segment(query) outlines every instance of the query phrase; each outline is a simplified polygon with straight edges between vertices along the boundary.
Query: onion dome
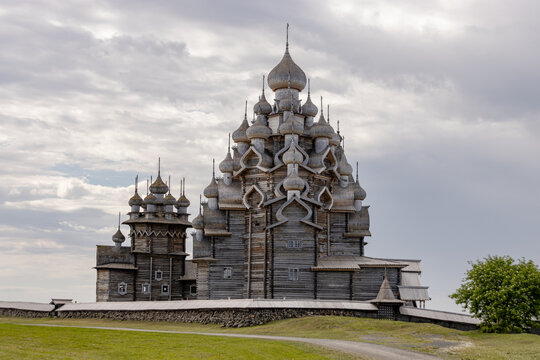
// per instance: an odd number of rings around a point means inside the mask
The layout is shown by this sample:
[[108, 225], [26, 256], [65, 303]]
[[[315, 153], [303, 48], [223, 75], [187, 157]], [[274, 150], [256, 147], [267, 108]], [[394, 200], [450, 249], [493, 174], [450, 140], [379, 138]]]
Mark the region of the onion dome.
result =
[[290, 87], [299, 91], [301, 91], [305, 88], [307, 81], [305, 73], [292, 59], [288, 50], [288, 41], [287, 43], [286, 50], [281, 60], [271, 71], [268, 76], [268, 86], [274, 91], [283, 88], [287, 88], [288, 86], [289, 74], [290, 76]]
[[224, 160], [219, 164], [219, 168], [222, 173], [232, 173], [234, 170], [234, 162], [231, 155], [230, 151], [228, 151], [226, 156]]
[[310, 130], [310, 133], [313, 138], [325, 137], [331, 139], [333, 130], [330, 125], [329, 126], [325, 119], [322, 110], [318, 122], [313, 125]]
[[210, 183], [204, 190], [204, 196], [207, 198], [217, 198], [218, 196], [218, 186], [214, 176], [212, 176], [212, 179]]
[[185, 207], [186, 208], [190, 206], [190, 202], [185, 195], [185, 178], [184, 178], [180, 180], [181, 187], [180, 185], [180, 189], [181, 188], [180, 194], [175, 204], [175, 206], [177, 209], [181, 207]]
[[147, 204], [156, 204], [158, 202], [156, 196], [151, 193], [149, 193], [144, 199], [144, 203]]
[[265, 97], [264, 88], [264, 80], [265, 78], [263, 74], [263, 83], [262, 94], [258, 101], [254, 106], [253, 110], [255, 114], [260, 115], [269, 115], [272, 111], [272, 107], [268, 102]]
[[348, 163], [345, 153], [343, 151], [339, 165], [337, 170], [341, 176], [347, 176], [352, 175], [353, 171], [353, 170], [352, 166]]
[[272, 107], [268, 102], [265, 97], [264, 92], [263, 93], [259, 100], [254, 106], [253, 111], [258, 115], [269, 115], [272, 111]]
[[362, 188], [358, 182], [359, 181], [355, 181], [353, 185], [354, 193], [354, 200], [359, 200], [363, 201], [366, 197], [367, 196], [366, 191]]
[[172, 194], [168, 193], [164, 198], [164, 202], [162, 202], [166, 205], [175, 205], [176, 203], [176, 199]]
[[354, 188], [354, 200], [359, 200], [363, 201], [366, 197], [367, 195], [364, 189], [360, 186], [358, 178], [358, 162], [356, 162], [356, 180], [354, 183], [353, 190]]
[[298, 164], [302, 163], [303, 159], [303, 155], [294, 148], [294, 146], [291, 146], [283, 155], [282, 159], [284, 163], [284, 164], [288, 165], [289, 164]]
[[232, 138], [235, 143], [244, 142], [249, 142], [249, 140], [246, 134], [246, 130], [250, 127], [249, 126], [247, 119], [247, 114], [245, 114], [244, 119], [241, 124], [237, 130], [233, 132], [232, 137]]
[[246, 132], [248, 139], [258, 138], [267, 139], [272, 134], [272, 130], [267, 126], [265, 125], [258, 119], [253, 125], [248, 128]]
[[131, 206], [142, 206], [144, 203], [143, 199], [142, 199], [138, 193], [138, 174], [135, 179], [135, 190], [134, 195], [130, 198], [128, 203], [130, 207]]
[[112, 241], [115, 243], [120, 244], [124, 242], [125, 241], [125, 237], [122, 233], [119, 227], [118, 229], [114, 235], [112, 237]]
[[306, 101], [302, 106], [302, 114], [306, 116], [309, 116], [314, 117], [318, 113], [318, 109], [315, 104], [311, 101], [310, 95], [308, 92], [308, 97]]
[[150, 191], [154, 194], [165, 194], [169, 190], [168, 186], [164, 183], [160, 176], [159, 172], [158, 171], [158, 176], [154, 182], [150, 185]]
[[283, 184], [285, 190], [290, 191], [302, 191], [305, 185], [304, 180], [299, 177], [296, 170], [293, 170], [293, 171], [285, 180]]
[[282, 135], [291, 134], [296, 134], [301, 135], [303, 132], [303, 127], [299, 122], [295, 121], [294, 120], [294, 115], [289, 115], [288, 119], [280, 125], [279, 130]]
[[118, 248], [119, 248], [124, 241], [125, 241], [125, 237], [122, 233], [120, 229], [120, 219], [121, 215], [119, 211], [118, 218], [118, 229], [116, 233], [112, 236], [112, 240]]
[[204, 219], [201, 213], [199, 211], [199, 213], [192, 221], [192, 227], [195, 229], [203, 229], [204, 227]]
[[129, 199], [129, 203], [128, 201], [129, 206], [139, 206], [143, 205], [144, 201], [143, 200], [137, 192], [135, 192], [133, 196]]
[[188, 207], [190, 206], [190, 202], [184, 194], [182, 194], [178, 199], [176, 202], [175, 206], [178, 208], [181, 207]]

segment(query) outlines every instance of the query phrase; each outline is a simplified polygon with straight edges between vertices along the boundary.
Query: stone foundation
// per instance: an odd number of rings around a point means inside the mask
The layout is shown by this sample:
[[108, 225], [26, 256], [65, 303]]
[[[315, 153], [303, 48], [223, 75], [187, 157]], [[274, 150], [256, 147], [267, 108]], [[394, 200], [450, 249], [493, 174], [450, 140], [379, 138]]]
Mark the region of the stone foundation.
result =
[[346, 310], [318, 309], [233, 309], [211, 310], [170, 310], [122, 311], [62, 311], [57, 313], [60, 318], [90, 318], [120, 320], [153, 321], [185, 322], [207, 324], [219, 324], [225, 327], [243, 327], [261, 325], [273, 321], [284, 319], [323, 315], [343, 316], [369, 318], [377, 318], [377, 313], [372, 311]]
[[27, 310], [15, 309], [4, 309], [0, 308], [0, 316], [11, 317], [20, 317], [35, 318], [48, 317], [52, 314], [48, 312], [38, 311]]

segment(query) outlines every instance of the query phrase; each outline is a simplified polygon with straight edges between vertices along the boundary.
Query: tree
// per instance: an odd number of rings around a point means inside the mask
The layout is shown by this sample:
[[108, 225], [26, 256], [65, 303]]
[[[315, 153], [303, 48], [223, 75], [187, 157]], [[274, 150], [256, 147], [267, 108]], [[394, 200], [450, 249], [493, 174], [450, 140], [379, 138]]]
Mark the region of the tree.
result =
[[450, 297], [482, 321], [481, 329], [486, 332], [520, 332], [533, 326], [533, 318], [538, 318], [540, 314], [540, 270], [531, 260], [527, 261], [520, 259], [516, 264], [510, 256], [490, 256], [476, 262], [468, 262], [473, 266], [467, 272], [462, 284]]

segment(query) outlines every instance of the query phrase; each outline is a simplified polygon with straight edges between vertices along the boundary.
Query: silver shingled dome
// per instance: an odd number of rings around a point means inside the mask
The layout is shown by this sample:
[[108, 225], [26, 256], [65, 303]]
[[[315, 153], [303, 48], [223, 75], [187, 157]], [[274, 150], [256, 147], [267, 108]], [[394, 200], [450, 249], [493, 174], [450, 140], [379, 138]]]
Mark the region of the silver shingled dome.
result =
[[304, 71], [294, 62], [289, 53], [287, 48], [280, 62], [269, 73], [267, 82], [270, 88], [274, 91], [288, 87], [289, 73], [290, 75], [290, 87], [299, 91], [301, 91], [305, 88], [307, 81]]

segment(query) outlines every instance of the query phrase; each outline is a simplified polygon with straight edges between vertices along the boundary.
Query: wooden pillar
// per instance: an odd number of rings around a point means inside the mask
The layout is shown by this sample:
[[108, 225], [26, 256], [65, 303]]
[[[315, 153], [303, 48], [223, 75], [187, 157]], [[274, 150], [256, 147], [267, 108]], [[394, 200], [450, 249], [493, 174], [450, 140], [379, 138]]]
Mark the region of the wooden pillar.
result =
[[171, 301], [173, 288], [172, 287], [173, 282], [172, 275], [172, 265], [173, 267], [172, 257], [170, 257], [169, 260], [170, 260], [169, 269], [169, 280], [170, 278], [169, 285], [169, 293], [168, 300]]
[[349, 300], [352, 300], [353, 298], [353, 271], [350, 271], [349, 274]]
[[316, 270], [314, 273], [314, 299], [317, 299], [317, 294], [318, 286], [317, 288], [318, 278], [318, 273]]
[[248, 260], [247, 273], [248, 271], [247, 278], [247, 298], [250, 298], [251, 292], [251, 258], [252, 232], [252, 213], [253, 212], [249, 211], [248, 230]]
[[152, 257], [150, 257], [150, 266], [149, 283], [149, 299], [151, 302], [152, 296], [152, 276], [153, 270]]
[[331, 241], [330, 236], [331, 238], [330, 223], [330, 213], [331, 212], [327, 211], [327, 256], [330, 256], [331, 252], [330, 251]]

